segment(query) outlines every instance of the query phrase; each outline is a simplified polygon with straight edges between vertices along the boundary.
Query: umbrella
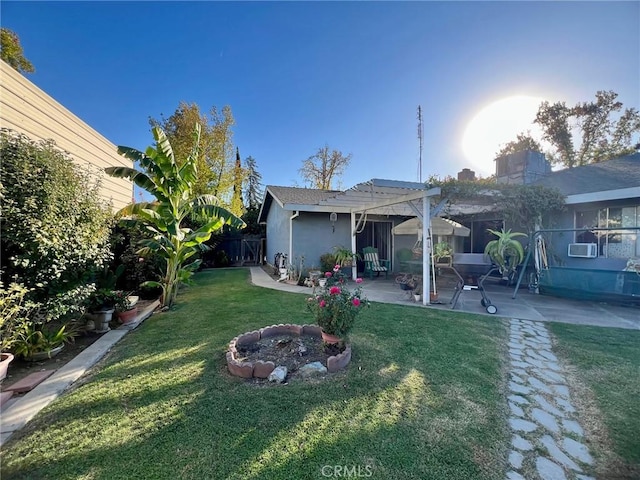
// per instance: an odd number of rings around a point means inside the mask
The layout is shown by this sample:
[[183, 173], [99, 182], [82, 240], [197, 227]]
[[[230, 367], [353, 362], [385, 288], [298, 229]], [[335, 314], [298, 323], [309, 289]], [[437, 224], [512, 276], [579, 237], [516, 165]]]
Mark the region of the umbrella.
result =
[[[431, 235], [441, 235], [446, 236], [450, 235], [466, 237], [470, 236], [470, 229], [456, 222], [449, 219], [438, 217], [431, 217]], [[422, 230], [422, 221], [416, 217], [408, 220], [394, 227], [392, 230], [395, 235], [412, 235], [421, 234]]]

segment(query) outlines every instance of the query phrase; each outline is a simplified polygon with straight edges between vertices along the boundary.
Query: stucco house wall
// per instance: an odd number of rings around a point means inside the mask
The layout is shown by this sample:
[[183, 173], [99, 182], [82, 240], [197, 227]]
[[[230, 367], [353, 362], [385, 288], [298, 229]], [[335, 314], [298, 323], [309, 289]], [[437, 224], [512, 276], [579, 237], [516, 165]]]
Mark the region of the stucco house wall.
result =
[[4, 62], [0, 60], [0, 72], [2, 79], [0, 83], [0, 127], [7, 128], [26, 135], [34, 140], [42, 140], [53, 139], [59, 148], [67, 152], [78, 164], [96, 167], [96, 174], [102, 177], [101, 194], [105, 201], [110, 203], [114, 209], [120, 209], [133, 200], [133, 184], [128, 180], [109, 177], [101, 173], [106, 166], [132, 166], [132, 162], [117, 154], [117, 147], [50, 96]]
[[277, 253], [282, 253], [289, 254], [289, 229], [291, 212], [285, 210], [274, 201], [267, 215], [266, 230], [267, 241], [266, 242], [266, 261], [271, 264], [274, 264], [274, 258]]

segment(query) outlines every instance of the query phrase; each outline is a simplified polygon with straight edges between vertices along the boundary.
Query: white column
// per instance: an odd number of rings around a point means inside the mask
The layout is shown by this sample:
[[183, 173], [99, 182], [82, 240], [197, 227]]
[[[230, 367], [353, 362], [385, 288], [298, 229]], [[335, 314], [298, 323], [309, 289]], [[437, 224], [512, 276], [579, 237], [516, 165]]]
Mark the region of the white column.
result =
[[[352, 210], [351, 215], [351, 251], [356, 253], [356, 214]], [[352, 279], [356, 281], [357, 275], [357, 261], [354, 260], [352, 263]]]
[[430, 274], [429, 263], [431, 256], [431, 245], [429, 239], [428, 232], [431, 226], [430, 213], [430, 205], [429, 198], [425, 190], [422, 200], [423, 208], [422, 207], [423, 215], [422, 223], [423, 255], [423, 305], [427, 305], [430, 304]]

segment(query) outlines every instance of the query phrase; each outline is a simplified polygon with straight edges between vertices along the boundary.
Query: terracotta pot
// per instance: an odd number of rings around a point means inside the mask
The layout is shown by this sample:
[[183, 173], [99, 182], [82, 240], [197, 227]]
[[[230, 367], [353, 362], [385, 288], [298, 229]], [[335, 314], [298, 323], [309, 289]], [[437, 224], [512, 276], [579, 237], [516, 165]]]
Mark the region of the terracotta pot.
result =
[[8, 369], [9, 363], [14, 359], [14, 355], [10, 353], [1, 353], [0, 356], [0, 380], [2, 380], [6, 377]]
[[430, 293], [430, 301], [433, 302], [438, 300], [438, 294], [436, 293]]
[[335, 335], [329, 334], [322, 331], [322, 338], [325, 343], [330, 344], [335, 344], [340, 343], [341, 339]]
[[117, 315], [118, 319], [124, 324], [127, 324], [132, 322], [136, 319], [138, 314], [138, 310], [137, 307], [123, 312], [118, 312]]

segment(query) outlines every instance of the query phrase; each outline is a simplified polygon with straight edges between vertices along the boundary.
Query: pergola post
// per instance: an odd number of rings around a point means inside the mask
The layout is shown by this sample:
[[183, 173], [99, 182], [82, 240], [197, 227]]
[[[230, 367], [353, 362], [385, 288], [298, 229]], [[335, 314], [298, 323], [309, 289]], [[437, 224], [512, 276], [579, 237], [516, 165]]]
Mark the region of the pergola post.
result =
[[430, 204], [427, 191], [425, 191], [422, 198], [422, 215], [423, 213], [422, 226], [423, 252], [423, 263], [422, 267], [423, 279], [423, 292], [422, 299], [423, 305], [430, 305], [430, 271], [431, 245], [430, 238], [428, 234], [431, 222], [430, 209]]
[[[354, 211], [351, 211], [351, 251], [356, 253], [356, 215]], [[353, 258], [352, 265], [352, 279], [355, 281], [357, 278], [357, 261]]]

